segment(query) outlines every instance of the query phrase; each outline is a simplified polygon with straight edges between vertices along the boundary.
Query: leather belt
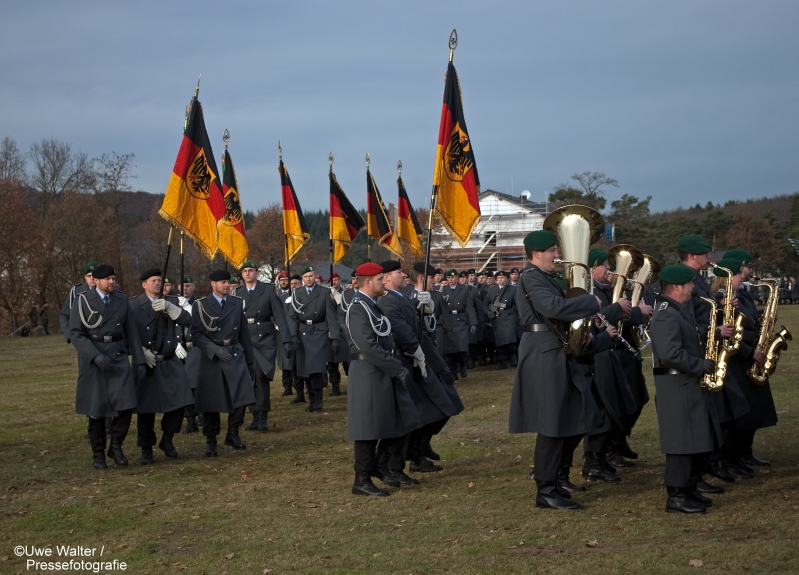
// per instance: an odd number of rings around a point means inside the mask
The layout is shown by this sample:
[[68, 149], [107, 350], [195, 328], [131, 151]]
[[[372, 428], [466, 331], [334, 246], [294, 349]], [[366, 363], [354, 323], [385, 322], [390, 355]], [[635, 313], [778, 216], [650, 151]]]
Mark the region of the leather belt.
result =
[[322, 319], [320, 320], [301, 320], [307, 325], [312, 325], [322, 323], [326, 321], [326, 319]]
[[169, 354], [159, 355], [155, 355], [157, 361], [163, 361], [173, 358], [171, 357], [175, 357], [175, 353], [171, 353]]
[[533, 324], [527, 324], [523, 325], [523, 332], [546, 332], [551, 330], [546, 325], [542, 323], [535, 323]]
[[116, 334], [114, 335], [89, 335], [90, 339], [98, 342], [109, 343], [119, 341], [125, 337], [121, 334]]
[[187, 349], [190, 349], [194, 347], [194, 346], [193, 342], [189, 341], [184, 343], [184, 347]]
[[350, 356], [350, 361], [358, 360], [367, 361], [368, 361], [366, 357], [366, 356], [361, 353], [352, 353], [351, 351]]
[[239, 341], [238, 338], [231, 338], [233, 339], [213, 340], [209, 340], [213, 343], [219, 346], [221, 346], [225, 347], [230, 346], [237, 345]]
[[465, 313], [467, 312], [463, 311], [452, 310], [451, 313], [452, 315], [456, 315], [467, 314]]
[[653, 368], [653, 375], [681, 375], [685, 373], [672, 368], [660, 367], [662, 368]]

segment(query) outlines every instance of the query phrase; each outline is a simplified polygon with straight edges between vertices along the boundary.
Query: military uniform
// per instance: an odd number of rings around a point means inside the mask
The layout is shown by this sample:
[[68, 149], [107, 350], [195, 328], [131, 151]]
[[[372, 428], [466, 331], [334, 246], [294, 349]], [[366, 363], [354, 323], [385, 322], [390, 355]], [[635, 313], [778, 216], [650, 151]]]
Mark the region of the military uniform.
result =
[[228, 425], [225, 443], [237, 449], [246, 449], [237, 432], [244, 419], [245, 407], [256, 402], [253, 378], [256, 360], [253, 353], [250, 334], [244, 313], [242, 300], [234, 296], [224, 297], [222, 306], [214, 293], [194, 302], [192, 310], [192, 343], [201, 352], [200, 373], [197, 381], [195, 402], [197, 410], [204, 414], [203, 434], [207, 437], [206, 456], [216, 456], [216, 436], [221, 432], [220, 412], [228, 413]]
[[[183, 433], [194, 433], [199, 431], [197, 419], [198, 414], [195, 403], [196, 387], [200, 372], [201, 352], [194, 345], [191, 335], [191, 323], [186, 326], [179, 326], [178, 329], [181, 343], [186, 351], [187, 356], [184, 360], [184, 367], [186, 375], [191, 390], [193, 402], [185, 408], [184, 413], [186, 420], [186, 426]], [[197, 298], [193, 295], [189, 298], [185, 298], [181, 304], [184, 309], [191, 314], [193, 305]]]
[[283, 342], [292, 346], [296, 337], [287, 320], [283, 304], [277, 293], [273, 284], [257, 281], [251, 290], [245, 283], [234, 290], [233, 295], [241, 298], [244, 308], [244, 315], [247, 325], [257, 366], [255, 386], [255, 403], [249, 406], [250, 412], [254, 414], [252, 423], [247, 429], [251, 431], [268, 431], [267, 413], [271, 410], [270, 384], [274, 376], [278, 350], [278, 333], [288, 334]]
[[297, 375], [307, 383], [310, 405], [307, 411], [317, 411], [323, 409], [322, 390], [327, 384], [327, 363], [332, 361], [334, 353], [333, 346], [338, 346], [339, 330], [335, 304], [328, 289], [318, 285], [312, 287], [310, 293], [304, 284], [293, 290], [289, 320], [293, 323], [298, 339], [297, 362]]
[[66, 339], [67, 343], [70, 343], [70, 319], [72, 307], [77, 294], [88, 292], [91, 289], [86, 282], [83, 282], [78, 284], [73, 285], [65, 302], [59, 314], [59, 322], [62, 332]]
[[177, 331], [179, 327], [191, 325], [191, 314], [179, 306], [178, 298], [174, 296], [164, 296], [166, 301], [178, 307], [180, 314], [175, 321], [165, 312], [160, 313], [153, 310], [153, 302], [147, 294], [143, 294], [129, 301], [131, 316], [135, 322], [142, 345], [156, 356], [155, 367], [148, 367], [146, 377], [136, 382], [137, 406], [137, 444], [142, 450], [142, 464], [153, 463], [152, 449], [156, 442], [156, 435], [154, 431], [155, 415], [159, 413], [163, 414], [161, 421], [163, 436], [159, 446], [170, 459], [178, 456], [172, 441], [174, 434], [180, 431], [185, 407], [194, 403], [190, 385], [182, 362], [175, 354], [178, 343]]
[[[296, 353], [291, 353], [291, 357], [287, 357], [283, 344], [290, 339], [284, 338], [283, 330], [278, 330], [277, 339], [277, 364], [281, 371], [282, 385], [284, 389], [282, 396], [289, 396], [293, 395], [292, 390], [295, 384], [295, 371]], [[278, 287], [276, 292], [282, 304], [284, 312], [288, 321], [290, 303], [287, 303], [292, 294], [290, 289], [283, 290]]]
[[[107, 438], [104, 418], [112, 417], [110, 431], [112, 438], [109, 454], [117, 464], [124, 465], [128, 464], [121, 447], [129, 429], [132, 412], [137, 404], [134, 377], [128, 357], [132, 356], [132, 364], [137, 372], [146, 364], [135, 323], [129, 312], [127, 297], [120, 290], [105, 294], [107, 305], [96, 289], [76, 293], [70, 313], [68, 337], [78, 354], [78, 378], [76, 394], [76, 412], [89, 416], [89, 438], [95, 456], [95, 467], [105, 467], [104, 452]], [[103, 369], [103, 355], [107, 360], [108, 369]]]
[[444, 348], [447, 361], [453, 373], [459, 373], [461, 377], [467, 377], [466, 364], [466, 357], [469, 350], [469, 341], [471, 326], [477, 327], [477, 317], [473, 300], [474, 296], [472, 290], [457, 283], [453, 288], [446, 284], [442, 289], [444, 303], [442, 312], [445, 334]]
[[506, 369], [506, 361], [510, 360], [512, 365], [516, 365], [515, 357], [516, 351], [516, 330], [519, 323], [518, 312], [516, 305], [516, 297], [517, 287], [508, 283], [504, 286], [494, 285], [487, 290], [485, 302], [490, 317], [493, 340], [497, 350], [497, 369]]
[[[341, 376], [339, 368], [339, 364], [343, 364], [345, 375], [348, 370], [349, 352], [346, 338], [341, 330], [341, 325], [339, 321], [340, 335], [338, 339], [338, 353], [333, 353], [333, 361], [327, 364], [328, 381], [331, 385], [331, 396], [341, 396], [340, 390]], [[339, 286], [338, 288], [330, 287], [331, 293], [339, 297], [345, 290]], [[336, 308], [338, 321], [338, 301], [334, 296], [334, 305]]]

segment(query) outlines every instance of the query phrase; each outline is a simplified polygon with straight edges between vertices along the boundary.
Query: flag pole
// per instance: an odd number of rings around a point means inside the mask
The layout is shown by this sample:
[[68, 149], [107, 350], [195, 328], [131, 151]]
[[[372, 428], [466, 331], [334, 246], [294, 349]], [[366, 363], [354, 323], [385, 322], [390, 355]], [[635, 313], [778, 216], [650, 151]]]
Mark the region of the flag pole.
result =
[[[288, 276], [291, 277], [290, 271], [289, 252], [289, 247], [288, 236], [285, 232], [285, 224], [284, 227], [284, 236], [285, 240], [284, 247], [284, 259]], [[279, 157], [279, 164], [282, 165], [282, 145], [280, 139], [278, 143]], [[282, 172], [281, 174], [281, 180], [282, 178]]]
[[180, 285], [180, 295], [183, 296], [184, 294], [184, 289], [183, 285], [184, 281], [184, 233], [181, 229], [180, 238]]
[[[330, 272], [329, 276], [332, 284], [333, 262], [334, 254], [332, 233], [332, 229], [330, 229], [329, 252], [329, 264]], [[329, 162], [329, 174], [332, 174], [332, 168], [334, 160], [334, 155], [332, 151], [331, 151], [328, 158]], [[332, 218], [332, 207], [333, 207], [331, 203], [329, 213], [330, 211], [329, 225]], [[332, 195], [331, 197], [331, 202], [332, 202]]]
[[[170, 254], [174, 227], [170, 226], [167, 243], [167, 246], [164, 264], [163, 268], [162, 277], [166, 276]], [[159, 292], [159, 298], [163, 298], [164, 285], [165, 281], [161, 281], [161, 286]]]
[[[367, 182], [367, 261], [371, 263], [371, 238], [368, 227], [369, 225], [368, 221], [369, 219], [369, 203], [368, 180]], [[367, 174], [367, 179], [369, 176], [370, 158], [370, 154], [367, 152], [365, 159], [366, 168]]]

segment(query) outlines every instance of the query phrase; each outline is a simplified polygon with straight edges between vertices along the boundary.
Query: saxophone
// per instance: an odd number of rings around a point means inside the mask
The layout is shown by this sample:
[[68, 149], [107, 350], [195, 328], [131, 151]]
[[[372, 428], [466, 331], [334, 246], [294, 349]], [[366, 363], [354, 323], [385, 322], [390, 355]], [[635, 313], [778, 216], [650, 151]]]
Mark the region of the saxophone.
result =
[[755, 385], [761, 386], [768, 383], [770, 375], [774, 373], [781, 351], [787, 348], [787, 341], [792, 340], [792, 335], [784, 326], [772, 336], [776, 318], [779, 299], [779, 280], [771, 281], [763, 280], [762, 284], [754, 284], [753, 287], [766, 287], [770, 290], [763, 317], [756, 349], [765, 355], [765, 361], [762, 366], [755, 361], [746, 373]]
[[723, 346], [730, 356], [735, 354], [739, 350], [741, 342], [743, 338], [744, 324], [747, 317], [743, 314], [736, 311], [733, 305], [733, 301], [734, 291], [732, 286], [733, 276], [731, 270], [721, 267], [714, 263], [710, 263], [714, 269], [726, 271], [727, 275], [725, 282], [723, 316], [723, 323], [730, 325], [734, 328], [733, 335], [728, 339], [723, 341]]
[[714, 299], [702, 297], [700, 298], [706, 302], [711, 306], [710, 321], [708, 329], [705, 359], [710, 359], [715, 363], [716, 369], [713, 373], [704, 375], [700, 382], [700, 386], [713, 392], [720, 391], [723, 387], [727, 369], [727, 362], [728, 352], [724, 346], [723, 342], [717, 343], [716, 339], [717, 315], [718, 308]]

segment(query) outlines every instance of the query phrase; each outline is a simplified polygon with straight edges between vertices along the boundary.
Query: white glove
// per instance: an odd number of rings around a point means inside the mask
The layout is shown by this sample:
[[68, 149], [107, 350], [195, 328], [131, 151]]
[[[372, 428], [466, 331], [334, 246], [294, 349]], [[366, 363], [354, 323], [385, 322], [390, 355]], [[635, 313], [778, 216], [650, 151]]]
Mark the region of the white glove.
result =
[[163, 312], [167, 314], [172, 320], [177, 320], [181, 313], [182, 313], [182, 309], [178, 306], [162, 298], [152, 301], [152, 307], [154, 311], [159, 312]]
[[341, 295], [342, 294], [337, 291], [336, 291], [331, 288], [331, 296], [336, 303], [337, 305], [341, 303]]
[[186, 349], [179, 343], [178, 343], [176, 347], [175, 354], [178, 358], [182, 360], [186, 358], [188, 354]]
[[191, 309], [192, 307], [187, 298], [186, 298], [182, 296], [178, 296], [179, 303], [180, 307], [187, 311], [190, 315], [191, 313]]
[[412, 354], [414, 366], [419, 368], [423, 377], [427, 377], [425, 357], [421, 347], [422, 346], [418, 346], [414, 353]]
[[435, 305], [429, 292], [421, 291], [417, 293], [417, 298], [420, 304], [424, 306], [424, 312], [428, 314], [434, 314]]
[[155, 356], [152, 351], [148, 349], [143, 347], [144, 354], [146, 363], [148, 367], [153, 368], [155, 367], [157, 362]]

